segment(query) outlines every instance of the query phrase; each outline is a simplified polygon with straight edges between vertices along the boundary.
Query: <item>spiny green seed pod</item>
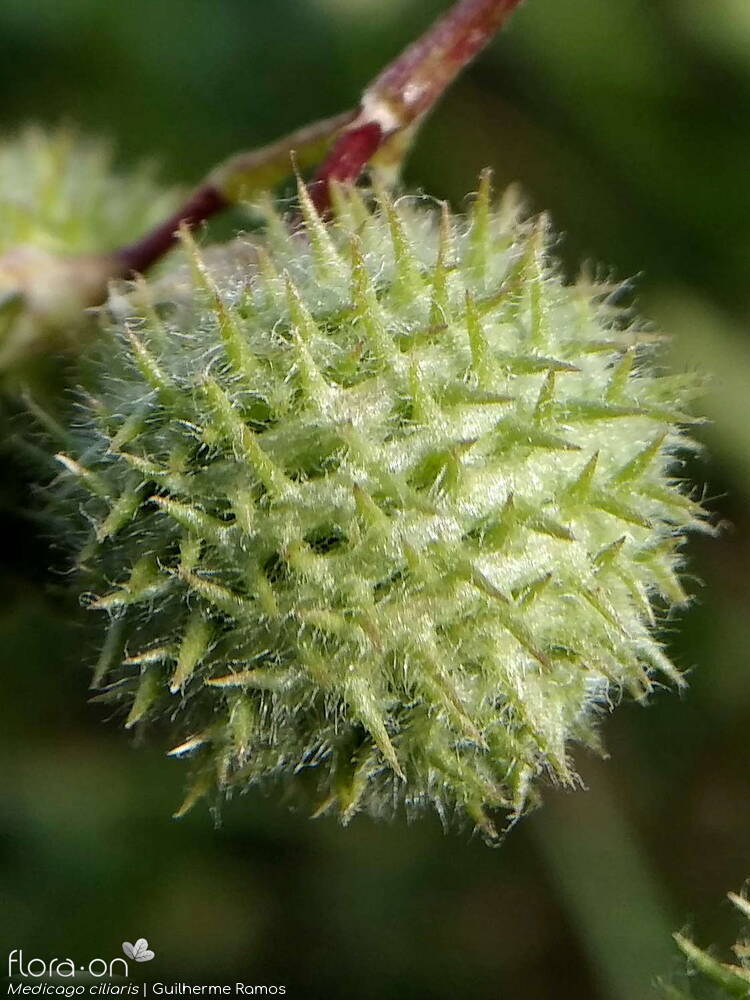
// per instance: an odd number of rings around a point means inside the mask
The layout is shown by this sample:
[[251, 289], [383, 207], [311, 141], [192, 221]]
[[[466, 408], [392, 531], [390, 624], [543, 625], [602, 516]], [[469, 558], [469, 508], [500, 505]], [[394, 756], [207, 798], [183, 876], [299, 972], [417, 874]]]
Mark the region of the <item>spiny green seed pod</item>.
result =
[[[725, 963], [695, 945], [691, 939], [679, 933], [673, 936], [690, 963], [692, 975], [683, 977], [683, 982], [672, 981], [663, 984], [663, 994], [667, 1000], [695, 1000], [699, 997], [705, 1000], [721, 1000], [725, 998], [750, 996], [750, 939], [746, 938], [740, 940], [733, 946], [736, 962], [731, 964]], [[750, 902], [745, 895], [729, 893], [728, 898], [740, 913], [746, 924], [750, 923]]]
[[121, 245], [164, 216], [172, 205], [175, 196], [158, 190], [150, 170], [142, 167], [123, 175], [114, 171], [111, 150], [104, 143], [83, 139], [64, 128], [49, 132], [30, 126], [17, 136], [0, 141], [0, 373], [6, 372], [47, 348], [78, 337], [85, 320], [82, 309], [103, 300], [112, 267], [104, 253]]
[[71, 450], [59, 458], [73, 476], [69, 501], [83, 526], [78, 563], [87, 576], [88, 604], [111, 621], [94, 682], [102, 698], [123, 706], [128, 728], [161, 718], [174, 735], [173, 755], [193, 758], [194, 780], [183, 810], [211, 788], [243, 789], [277, 779], [314, 796], [318, 812], [335, 809], [346, 822], [359, 808], [386, 814], [397, 803], [463, 814], [492, 836], [487, 810], [521, 811], [540, 775], [572, 783], [569, 742], [595, 743], [593, 722], [626, 689], [641, 698], [659, 674], [680, 681], [652, 630], [656, 613], [686, 599], [676, 574], [683, 531], [701, 524], [702, 512], [671, 476], [694, 378], [655, 373], [654, 339], [608, 303], [608, 288], [563, 282], [551, 261], [546, 221], [522, 222], [510, 197], [495, 210], [485, 177], [468, 220], [415, 199], [364, 201], [355, 191], [337, 190], [334, 221], [323, 225], [302, 188], [304, 227], [292, 236], [273, 218], [255, 267], [217, 284], [194, 247], [194, 306], [177, 310], [178, 325], [144, 308], [115, 330], [95, 370]]

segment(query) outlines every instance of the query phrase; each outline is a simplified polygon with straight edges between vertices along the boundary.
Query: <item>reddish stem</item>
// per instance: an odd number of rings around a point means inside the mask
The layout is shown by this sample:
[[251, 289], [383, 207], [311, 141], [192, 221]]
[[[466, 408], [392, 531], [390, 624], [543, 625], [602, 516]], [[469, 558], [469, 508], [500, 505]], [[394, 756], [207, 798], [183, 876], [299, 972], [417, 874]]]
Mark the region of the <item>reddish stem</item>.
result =
[[491, 40], [522, 0], [462, 0], [449, 11], [419, 39], [405, 50], [403, 54], [380, 74], [368, 90], [391, 106], [391, 110], [407, 124], [430, 110], [456, 76], [466, 67]]
[[378, 150], [390, 137], [414, 124], [431, 109], [458, 74], [491, 40], [522, 0], [461, 0], [380, 74], [365, 92], [359, 114], [350, 127], [341, 134], [314, 178], [310, 193], [319, 212], [326, 212], [330, 207], [329, 181], [354, 182]]
[[330, 181], [350, 182], [356, 179], [382, 144], [385, 136], [384, 130], [379, 123], [371, 121], [361, 125], [355, 126], [346, 131], [334, 145], [329, 155], [316, 173], [309, 186], [312, 200], [319, 212], [324, 213], [330, 206]]
[[182, 207], [139, 240], [117, 251], [114, 256], [119, 266], [121, 276], [145, 273], [151, 266], [165, 255], [178, 240], [180, 228], [184, 225], [192, 228], [207, 220], [220, 211], [229, 206], [229, 201], [215, 188], [210, 184], [205, 184], [194, 191]]
[[[359, 111], [351, 120], [348, 114], [319, 123], [259, 152], [253, 157], [244, 156], [228, 164], [220, 174], [231, 181], [231, 173], [275, 168], [280, 157], [284, 157], [297, 141], [304, 147], [331, 135], [341, 124], [344, 128], [311, 183], [311, 198], [321, 214], [330, 209], [329, 181], [354, 182], [372, 158], [391, 137], [417, 123], [434, 105], [459, 72], [484, 48], [522, 0], [460, 0], [455, 6], [378, 76], [365, 92]], [[232, 198], [217, 186], [212, 175], [194, 192], [180, 209], [148, 234], [112, 255], [120, 276], [143, 273], [168, 252], [177, 241], [180, 228], [184, 225], [193, 228], [232, 204]]]
[[214, 169], [176, 212], [138, 240], [114, 253], [111, 257], [119, 269], [118, 276], [142, 273], [167, 253], [177, 241], [179, 231], [183, 225], [191, 229], [233, 204], [254, 190], [271, 188], [290, 173], [292, 153], [303, 164], [309, 166], [319, 161], [334, 136], [354, 119], [356, 112], [349, 111], [308, 125], [275, 142], [256, 150], [237, 154]]

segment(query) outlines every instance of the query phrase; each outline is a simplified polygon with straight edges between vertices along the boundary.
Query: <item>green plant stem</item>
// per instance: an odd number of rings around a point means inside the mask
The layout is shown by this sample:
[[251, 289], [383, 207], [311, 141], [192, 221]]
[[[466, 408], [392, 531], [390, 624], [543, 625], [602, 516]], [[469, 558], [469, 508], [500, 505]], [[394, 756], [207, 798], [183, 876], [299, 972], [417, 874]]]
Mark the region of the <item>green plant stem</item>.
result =
[[648, 997], [655, 978], [674, 966], [672, 931], [677, 921], [663, 897], [660, 884], [606, 777], [593, 761], [589, 761], [590, 791], [574, 795], [558, 793], [549, 796], [543, 809], [528, 822], [552, 879], [558, 888], [560, 904], [566, 908], [607, 1000], [631, 1000]]

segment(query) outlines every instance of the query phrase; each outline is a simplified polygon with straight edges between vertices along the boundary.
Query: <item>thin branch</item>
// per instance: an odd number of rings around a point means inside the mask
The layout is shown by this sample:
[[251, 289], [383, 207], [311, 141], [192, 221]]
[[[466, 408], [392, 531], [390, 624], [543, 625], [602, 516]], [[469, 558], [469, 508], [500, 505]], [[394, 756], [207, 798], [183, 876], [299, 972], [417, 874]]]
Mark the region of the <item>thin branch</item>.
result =
[[139, 240], [113, 254], [120, 276], [144, 272], [174, 246], [181, 225], [193, 228], [243, 198], [274, 186], [290, 174], [292, 155], [301, 170], [314, 164], [333, 145], [310, 185], [312, 200], [322, 214], [330, 208], [329, 182], [354, 182], [374, 157], [387, 169], [397, 169], [409, 148], [419, 125], [453, 80], [489, 42], [523, 0], [461, 0], [391, 64], [365, 89], [359, 109], [317, 122], [259, 150], [236, 155], [211, 172], [177, 212]]
[[[110, 280], [143, 274], [173, 247], [183, 226], [190, 230], [239, 200], [275, 186], [295, 169], [311, 167], [329, 152], [310, 185], [311, 200], [322, 215], [330, 210], [330, 181], [354, 182], [370, 161], [379, 171], [397, 173], [424, 116], [428, 113], [461, 70], [483, 49], [523, 0], [458, 0], [450, 10], [375, 79], [364, 93], [358, 109], [312, 124], [260, 150], [239, 154], [212, 170], [175, 213], [130, 245], [103, 254], [60, 257], [38, 251], [30, 255], [27, 248], [13, 248], [0, 258], [0, 268], [15, 279], [7, 307], [22, 316], [23, 309], [36, 315], [38, 322], [51, 320], [59, 327], [62, 314], [76, 312], [105, 300]], [[13, 325], [15, 340], [3, 344], [0, 369], [29, 355], [37, 345], [27, 342], [27, 324]]]
[[364, 92], [358, 115], [338, 138], [312, 182], [311, 194], [318, 211], [325, 212], [330, 206], [329, 181], [353, 182], [376, 154], [390, 145], [397, 161], [402, 158], [420, 122], [436, 103], [453, 80], [491, 40], [523, 0], [461, 0], [378, 76]]
[[297, 130], [280, 140], [261, 149], [235, 155], [211, 172], [207, 180], [232, 203], [246, 199], [261, 191], [268, 191], [291, 174], [292, 156], [301, 170], [311, 167], [318, 163], [340, 131], [351, 123], [357, 114], [356, 109], [314, 123]]
[[[522, 0], [461, 0], [376, 78], [365, 91], [359, 108], [305, 127], [260, 150], [238, 154], [210, 172], [176, 212], [133, 243], [102, 256], [108, 279], [144, 273], [176, 244], [181, 227], [194, 228], [241, 199], [272, 187], [290, 174], [293, 160], [301, 170], [318, 162], [327, 150], [331, 149], [309, 187], [316, 208], [324, 214], [330, 207], [330, 181], [353, 182], [372, 159], [388, 170], [398, 168], [422, 120], [460, 71], [484, 48]], [[101, 297], [105, 295], [105, 282], [101, 285]]]
[[143, 273], [175, 245], [181, 227], [193, 228], [230, 206], [259, 192], [272, 188], [290, 174], [292, 158], [304, 169], [318, 162], [335, 136], [356, 117], [356, 111], [350, 111], [309, 125], [261, 149], [235, 155], [213, 170], [176, 212], [138, 240], [114, 253], [113, 257], [118, 276]]
[[177, 242], [180, 227], [184, 225], [192, 228], [207, 220], [231, 204], [219, 191], [209, 183], [205, 183], [196, 189], [176, 212], [138, 240], [131, 244], [118, 250], [113, 254], [117, 275], [123, 277], [144, 273], [167, 253]]

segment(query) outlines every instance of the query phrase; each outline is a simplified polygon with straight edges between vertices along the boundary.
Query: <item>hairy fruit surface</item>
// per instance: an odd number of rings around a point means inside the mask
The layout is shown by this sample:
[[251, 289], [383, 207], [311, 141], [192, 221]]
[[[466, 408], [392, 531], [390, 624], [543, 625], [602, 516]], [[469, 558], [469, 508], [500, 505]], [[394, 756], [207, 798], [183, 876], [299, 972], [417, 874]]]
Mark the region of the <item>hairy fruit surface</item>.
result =
[[86, 321], [83, 309], [104, 299], [112, 268], [104, 253], [133, 238], [141, 229], [156, 222], [172, 205], [175, 195], [159, 190], [149, 169], [141, 167], [121, 175], [114, 169], [112, 152], [105, 143], [81, 137], [64, 128], [49, 131], [31, 125], [16, 136], [0, 139], [0, 375], [23, 365], [49, 348], [76, 341]]
[[424, 200], [378, 196], [369, 203], [353, 190], [337, 189], [333, 222], [323, 224], [302, 188], [304, 223], [292, 236], [272, 217], [264, 240], [246, 250], [254, 265], [215, 278], [192, 246], [192, 301], [170, 313], [167, 302], [136, 308], [101, 343], [70, 447], [60, 459], [67, 471], [57, 489], [68, 524], [77, 519], [80, 567], [89, 605], [109, 622], [94, 681], [100, 697], [121, 706], [128, 728], [160, 719], [172, 735], [173, 755], [190, 757], [194, 776], [184, 808], [213, 788], [227, 791], [277, 781], [348, 820], [359, 808], [384, 814], [400, 803], [466, 815], [491, 837], [491, 810], [519, 814], [543, 775], [574, 781], [567, 753], [571, 741], [595, 744], [595, 718], [625, 691], [642, 697], [659, 675], [680, 681], [653, 631], [656, 616], [686, 598], [677, 577], [682, 534], [703, 516], [672, 475], [693, 378], [658, 372], [653, 338], [609, 302], [609, 289], [584, 281], [567, 286], [550, 259], [546, 222], [522, 222], [510, 196], [494, 208], [485, 177], [468, 217], [454, 217]]

